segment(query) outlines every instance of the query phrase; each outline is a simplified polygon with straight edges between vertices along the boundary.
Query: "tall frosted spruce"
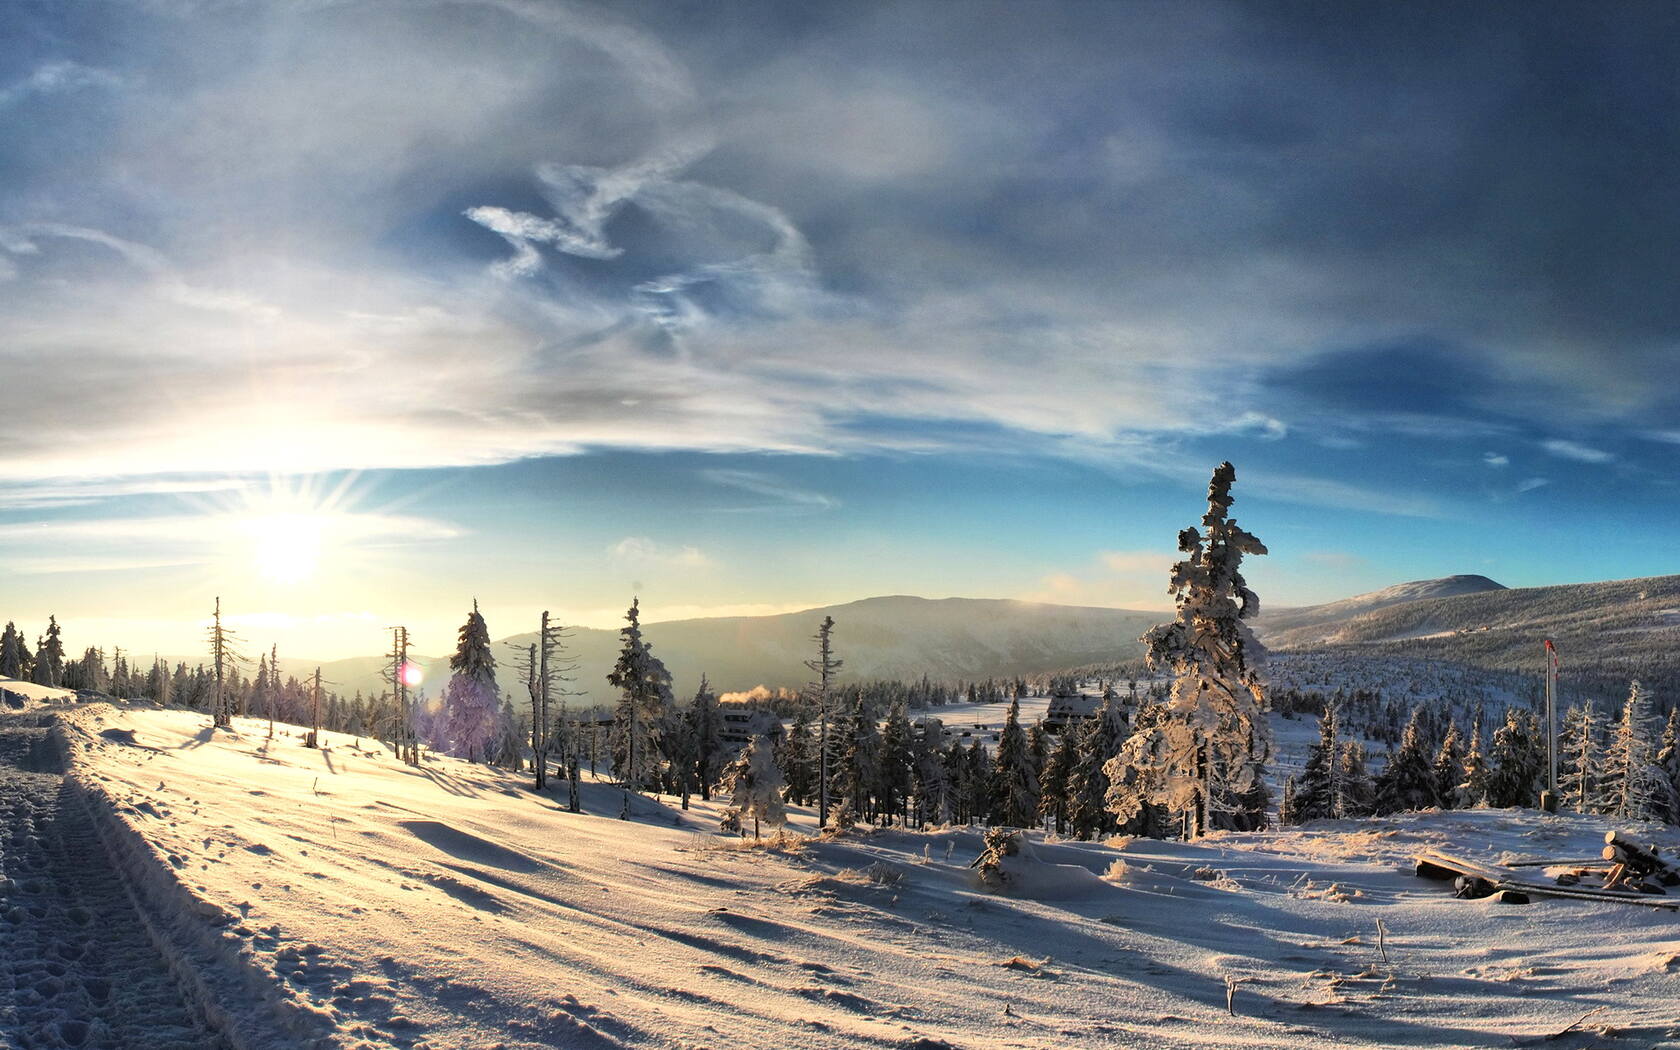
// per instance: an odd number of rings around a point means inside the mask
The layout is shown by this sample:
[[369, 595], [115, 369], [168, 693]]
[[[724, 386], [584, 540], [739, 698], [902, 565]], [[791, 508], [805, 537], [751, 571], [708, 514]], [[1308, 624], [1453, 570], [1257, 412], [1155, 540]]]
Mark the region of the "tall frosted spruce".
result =
[[625, 789], [620, 819], [629, 819], [630, 794], [640, 792], [652, 779], [658, 767], [659, 728], [666, 708], [671, 701], [671, 676], [643, 638], [639, 623], [639, 600], [634, 599], [626, 615], [626, 626], [620, 629], [622, 644], [617, 662], [607, 677], [609, 684], [620, 690], [620, 701], [614, 714], [612, 748], [613, 767]]
[[[1131, 819], [1149, 802], [1183, 814], [1187, 833], [1194, 838], [1215, 827], [1255, 827], [1264, 821], [1263, 774], [1272, 749], [1265, 692], [1257, 671], [1266, 654], [1245, 621], [1258, 612], [1258, 597], [1249, 589], [1239, 568], [1244, 555], [1266, 555], [1266, 546], [1230, 517], [1235, 468], [1227, 461], [1213, 471], [1201, 530], [1191, 527], [1179, 533], [1178, 548], [1186, 556], [1173, 566], [1169, 590], [1176, 598], [1177, 616], [1144, 635], [1150, 667], [1171, 669], [1175, 682], [1155, 724], [1133, 734], [1110, 764], [1109, 808], [1122, 823]], [[1131, 779], [1124, 774], [1128, 765], [1145, 774]]]

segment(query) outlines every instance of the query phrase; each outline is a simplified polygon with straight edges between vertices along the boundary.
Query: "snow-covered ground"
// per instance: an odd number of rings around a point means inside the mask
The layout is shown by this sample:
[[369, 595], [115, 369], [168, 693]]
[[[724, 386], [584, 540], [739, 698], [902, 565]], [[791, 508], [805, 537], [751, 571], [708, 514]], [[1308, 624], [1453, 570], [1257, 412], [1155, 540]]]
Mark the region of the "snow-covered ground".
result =
[[[210, 986], [245, 990], [215, 997], [236, 1046], [467, 1047], [988, 1047], [1679, 1046], [1680, 918], [1663, 911], [1600, 903], [1461, 901], [1409, 871], [1413, 851], [1434, 846], [1493, 859], [1504, 853], [1591, 856], [1605, 824], [1513, 810], [1429, 814], [1183, 842], [1034, 842], [1016, 896], [983, 892], [968, 867], [981, 848], [977, 830], [884, 831], [760, 850], [712, 835], [719, 806], [640, 800], [631, 821], [617, 820], [621, 796], [606, 783], [585, 784], [583, 815], [502, 772], [429, 755], [418, 769], [402, 766], [375, 743], [329, 734], [323, 751], [304, 749], [297, 731], [238, 720], [235, 733], [211, 732], [202, 714], [98, 704], [63, 713], [70, 773], [144, 905], [174, 933], [180, 970], [211, 969]], [[1645, 828], [1638, 835], [1674, 847], [1676, 835]], [[796, 831], [810, 832], [809, 813], [796, 813]], [[1595, 1010], [1564, 1038], [1546, 1039]]]

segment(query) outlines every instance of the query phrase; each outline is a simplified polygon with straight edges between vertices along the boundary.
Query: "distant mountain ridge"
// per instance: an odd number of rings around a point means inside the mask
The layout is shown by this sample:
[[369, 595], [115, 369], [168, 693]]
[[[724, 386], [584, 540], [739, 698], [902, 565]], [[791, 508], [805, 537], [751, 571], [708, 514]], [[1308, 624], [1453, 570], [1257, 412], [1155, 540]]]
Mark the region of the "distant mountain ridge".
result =
[[[1012, 600], [886, 596], [772, 616], [707, 618], [643, 623], [645, 636], [673, 674], [678, 695], [691, 695], [704, 672], [718, 691], [743, 691], [757, 686], [799, 688], [807, 682], [817, 626], [824, 616], [834, 616], [836, 654], [845, 661], [841, 683], [883, 678], [953, 681], [1022, 676], [1132, 660], [1142, 655], [1141, 634], [1171, 616], [1167, 612], [1053, 605]], [[1680, 576], [1510, 589], [1480, 574], [1409, 582], [1318, 606], [1263, 610], [1253, 623], [1263, 643], [1275, 650], [1434, 660], [1490, 669], [1539, 672], [1543, 639], [1556, 642], [1572, 683], [1612, 693], [1636, 675], [1656, 689], [1680, 692]], [[616, 629], [575, 628], [569, 640], [576, 706], [613, 701], [605, 680], [620, 645]], [[385, 659], [372, 655], [322, 664], [323, 675], [341, 692], [380, 693]], [[494, 644], [503, 689], [517, 696], [523, 691], [512, 663], [535, 638], [534, 631], [501, 639]], [[447, 656], [415, 656], [433, 696], [441, 690], [447, 671]], [[303, 675], [315, 667], [312, 661], [281, 659], [285, 673]]]
[[[1387, 591], [1307, 610], [1281, 610], [1274, 616], [1262, 613], [1255, 624], [1267, 646], [1282, 650], [1345, 649], [1352, 652], [1437, 660], [1493, 669], [1538, 672], [1544, 667], [1543, 642], [1552, 639], [1560, 652], [1565, 680], [1610, 698], [1636, 676], [1655, 688], [1662, 703], [1672, 702], [1680, 688], [1680, 575], [1513, 589], [1458, 584], [1459, 593], [1359, 605], [1360, 599], [1374, 599]], [[1350, 614], [1338, 619], [1327, 612], [1340, 604]], [[1435, 584], [1486, 578], [1450, 577]]]
[[1402, 583], [1380, 590], [1320, 605], [1269, 610], [1264, 608], [1254, 624], [1268, 645], [1297, 647], [1314, 642], [1335, 642], [1337, 634], [1358, 618], [1388, 607], [1412, 602], [1508, 589], [1502, 585], [1482, 575], [1456, 575], [1443, 578]]
[[[814, 634], [825, 615], [835, 617], [834, 652], [844, 661], [841, 682], [888, 678], [948, 681], [1024, 676], [1095, 663], [1110, 663], [1142, 655], [1140, 637], [1149, 627], [1171, 617], [1169, 613], [1055, 605], [1014, 600], [885, 596], [773, 616], [707, 618], [643, 623], [644, 636], [673, 675], [679, 696], [692, 695], [703, 672], [717, 691], [744, 691], [756, 686], [801, 688], [812, 676], [803, 664], [815, 654]], [[567, 642], [571, 662], [578, 664], [571, 688], [588, 695], [571, 699], [573, 704], [608, 703], [615, 699], [604, 681], [620, 647], [617, 629], [573, 628]], [[341, 692], [380, 692], [386, 663], [382, 657], [357, 657], [321, 665], [323, 674]], [[537, 638], [532, 631], [496, 640], [493, 651], [503, 667], [498, 677], [503, 690], [523, 695], [512, 661]], [[435, 696], [447, 671], [447, 656], [414, 656]], [[313, 663], [281, 659], [286, 674], [312, 670]]]

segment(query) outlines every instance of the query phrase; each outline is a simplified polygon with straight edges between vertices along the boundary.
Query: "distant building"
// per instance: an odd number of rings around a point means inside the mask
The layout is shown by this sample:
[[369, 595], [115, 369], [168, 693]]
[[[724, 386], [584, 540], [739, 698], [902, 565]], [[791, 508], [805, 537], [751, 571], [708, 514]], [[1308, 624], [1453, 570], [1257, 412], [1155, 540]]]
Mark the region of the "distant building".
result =
[[721, 719], [720, 738], [730, 749], [738, 749], [746, 746], [755, 735], [768, 735], [776, 744], [781, 741], [784, 731], [780, 718], [772, 711], [740, 702], [726, 701], [719, 704]]
[[1081, 721], [1094, 715], [1102, 703], [1100, 696], [1078, 694], [1052, 697], [1043, 720], [1045, 731], [1060, 733], [1069, 723]]

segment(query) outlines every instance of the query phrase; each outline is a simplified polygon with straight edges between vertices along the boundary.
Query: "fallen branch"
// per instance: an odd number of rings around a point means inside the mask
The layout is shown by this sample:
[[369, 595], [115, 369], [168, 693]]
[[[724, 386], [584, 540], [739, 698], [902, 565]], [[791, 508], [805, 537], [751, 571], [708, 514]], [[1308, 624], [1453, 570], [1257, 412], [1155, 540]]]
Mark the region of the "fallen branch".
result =
[[1234, 997], [1238, 985], [1256, 980], [1256, 978], [1250, 977], [1237, 978], [1227, 974], [1224, 979], [1226, 984], [1228, 1014], [1235, 1017], [1234, 1006]]
[[1607, 1010], [1608, 1006], [1600, 1005], [1589, 1010], [1563, 1029], [1546, 1037], [1549, 1041], [1560, 1039], [1576, 1028], [1593, 1015]]

